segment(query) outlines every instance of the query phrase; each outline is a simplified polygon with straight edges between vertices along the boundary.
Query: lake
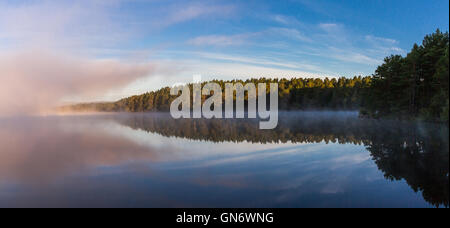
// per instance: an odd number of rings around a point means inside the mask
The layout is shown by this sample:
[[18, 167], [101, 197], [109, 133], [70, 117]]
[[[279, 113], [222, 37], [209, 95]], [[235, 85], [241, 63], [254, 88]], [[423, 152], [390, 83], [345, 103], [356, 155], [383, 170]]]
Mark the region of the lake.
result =
[[356, 112], [281, 112], [276, 130], [258, 130], [259, 121], [254, 119], [185, 119], [175, 120], [165, 113], [112, 114], [0, 118], [0, 207], [348, 207], [449, 207], [449, 158], [448, 129], [446, 125], [378, 120], [359, 119]]

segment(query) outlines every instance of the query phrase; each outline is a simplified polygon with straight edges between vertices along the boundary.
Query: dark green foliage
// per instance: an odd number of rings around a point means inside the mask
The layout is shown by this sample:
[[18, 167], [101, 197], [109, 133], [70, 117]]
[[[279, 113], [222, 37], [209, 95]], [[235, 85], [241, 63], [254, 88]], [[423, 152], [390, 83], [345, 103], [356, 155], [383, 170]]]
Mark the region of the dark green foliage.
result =
[[[316, 109], [335, 109], [356, 110], [360, 108], [363, 100], [362, 96], [370, 85], [371, 77], [358, 77], [351, 78], [327, 79], [302, 78], [284, 79], [269, 79], [265, 78], [255, 79], [250, 79], [245, 81], [239, 80], [228, 81], [216, 80], [212, 81], [217, 83], [221, 86], [223, 95], [224, 96], [225, 83], [241, 83], [244, 85], [247, 83], [268, 83], [279, 83], [279, 108], [283, 110]], [[80, 104], [69, 108], [76, 111], [86, 110], [91, 111], [113, 111], [136, 112], [161, 111], [169, 111], [171, 102], [178, 96], [170, 96], [170, 87], [166, 87], [159, 90], [132, 97], [125, 98], [116, 102], [106, 103], [100, 103]], [[203, 96], [202, 100], [208, 99], [207, 96]], [[247, 101], [247, 95], [244, 100]]]
[[438, 30], [434, 33], [426, 36], [420, 46], [415, 44], [409, 54], [405, 57], [395, 55], [385, 58], [383, 64], [378, 67], [373, 77], [372, 85], [365, 97], [361, 114], [373, 117], [389, 117], [405, 119], [420, 119], [436, 121], [448, 121], [448, 111], [449, 89], [448, 85], [449, 75], [449, 36], [448, 32], [443, 33]]

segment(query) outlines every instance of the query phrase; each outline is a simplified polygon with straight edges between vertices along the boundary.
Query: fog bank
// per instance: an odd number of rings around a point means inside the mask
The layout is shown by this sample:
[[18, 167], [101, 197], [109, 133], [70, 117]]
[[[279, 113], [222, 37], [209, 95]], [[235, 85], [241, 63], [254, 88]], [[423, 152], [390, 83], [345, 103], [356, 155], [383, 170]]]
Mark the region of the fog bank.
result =
[[101, 95], [110, 90], [123, 87], [135, 80], [142, 77], [151, 75], [155, 68], [154, 65], [147, 62], [127, 62], [116, 60], [101, 60], [70, 56], [65, 54], [43, 50], [29, 50], [27, 51], [0, 54], [0, 115], [35, 114], [44, 113], [61, 104], [61, 98], [78, 95], [89, 96], [91, 97]]

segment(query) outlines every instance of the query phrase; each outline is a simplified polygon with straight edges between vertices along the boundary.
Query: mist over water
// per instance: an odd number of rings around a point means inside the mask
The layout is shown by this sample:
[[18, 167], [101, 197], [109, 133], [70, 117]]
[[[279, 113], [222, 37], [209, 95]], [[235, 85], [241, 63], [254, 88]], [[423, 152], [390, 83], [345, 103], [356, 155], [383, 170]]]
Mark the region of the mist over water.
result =
[[115, 88], [120, 88], [141, 77], [150, 75], [154, 71], [155, 66], [148, 63], [140, 63], [134, 62], [130, 63], [113, 60], [96, 60], [79, 58], [75, 56], [39, 49], [34, 50], [21, 51], [14, 53], [4, 53], [0, 54], [0, 94], [0, 115], [34, 114], [51, 113], [58, 106], [62, 105], [62, 100], [71, 96], [98, 97]]
[[280, 122], [276, 129], [268, 131], [260, 130], [256, 119], [174, 119], [167, 113], [90, 115], [70, 116], [0, 118], [0, 207], [52, 207], [56, 206], [85, 207], [247, 207], [421, 207], [448, 206], [448, 127], [434, 124], [416, 124], [387, 121], [358, 119], [356, 112], [280, 112]]

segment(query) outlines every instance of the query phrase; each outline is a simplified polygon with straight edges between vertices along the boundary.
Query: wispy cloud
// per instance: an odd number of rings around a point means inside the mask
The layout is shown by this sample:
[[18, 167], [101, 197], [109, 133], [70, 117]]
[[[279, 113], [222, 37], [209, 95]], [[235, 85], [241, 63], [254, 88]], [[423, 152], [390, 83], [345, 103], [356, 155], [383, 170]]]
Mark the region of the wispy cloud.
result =
[[210, 77], [218, 77], [226, 79], [243, 79], [259, 77], [274, 78], [282, 78], [305, 77], [312, 77], [317, 78], [334, 77], [333, 75], [313, 73], [306, 71], [291, 69], [275, 67], [271, 67], [270, 65], [255, 65], [236, 62], [227, 63], [209, 62], [198, 62], [198, 64], [192, 63], [191, 65], [193, 70], [198, 74], [207, 75]]
[[380, 64], [382, 61], [379, 59], [373, 58], [366, 55], [361, 51], [359, 52], [351, 50], [342, 49], [333, 47], [330, 47], [329, 50], [328, 55], [332, 58], [346, 62], [357, 63], [361, 64], [376, 65]]
[[152, 15], [151, 20], [144, 15], [137, 15], [131, 14], [121, 15], [122, 6], [130, 1], [124, 0], [116, 0], [108, 1], [104, 0], [56, 1], [31, 1], [26, 4], [12, 4], [0, 3], [0, 39], [4, 43], [9, 42], [7, 47], [16, 47], [31, 46], [65, 48], [105, 48], [119, 46], [126, 44], [132, 40], [147, 35], [155, 30], [197, 19], [224, 17], [232, 14], [235, 10], [235, 6], [231, 4], [220, 4], [192, 2], [168, 2], [165, 6], [153, 5], [151, 1], [145, 2], [149, 8], [145, 14]]
[[302, 24], [299, 20], [294, 17], [290, 16], [283, 15], [277, 14], [272, 16], [271, 15], [271, 19], [276, 22], [284, 25], [297, 26]]
[[347, 44], [351, 42], [348, 36], [349, 36], [350, 32], [346, 30], [345, 26], [343, 24], [329, 23], [319, 23], [318, 28], [323, 31], [318, 35], [324, 38], [326, 42], [332, 42], [336, 43]]
[[217, 4], [205, 3], [201, 4], [197, 3], [185, 2], [182, 3], [178, 2], [172, 6], [164, 9], [156, 13], [160, 15], [160, 19], [153, 21], [158, 26], [163, 27], [172, 25], [200, 18], [211, 17], [229, 16], [236, 10], [235, 6], [230, 4]]
[[378, 42], [392, 44], [397, 44], [400, 43], [396, 40], [388, 38], [378, 37], [370, 35], [366, 35], [365, 38], [367, 41], [375, 43]]
[[342, 26], [334, 23], [320, 23], [319, 25], [319, 29], [320, 28], [326, 31], [327, 32], [331, 33], [332, 32], [336, 32], [340, 30]]
[[[402, 49], [397, 46], [399, 42], [393, 39], [386, 38], [369, 35], [363, 35], [357, 34], [347, 29], [345, 25], [334, 23], [320, 23], [317, 28], [326, 33], [317, 33], [317, 41], [323, 44], [321, 48], [316, 48], [315, 55], [321, 56], [344, 62], [362, 64], [362, 65], [375, 66], [381, 64], [384, 57], [394, 52], [395, 53], [402, 52]], [[320, 47], [322, 45], [316, 45]]]
[[321, 72], [321, 68], [315, 65], [302, 63], [298, 62], [291, 62], [283, 60], [278, 59], [256, 58], [252, 58], [240, 56], [236, 56], [223, 54], [214, 53], [200, 52], [196, 52], [191, 55], [195, 56], [208, 59], [221, 60], [238, 63], [245, 64], [252, 64], [262, 66], [279, 67], [283, 68], [287, 68], [305, 71], [311, 71], [325, 73]]
[[9, 47], [14, 46], [15, 47], [34, 46], [58, 48], [77, 47], [92, 45], [99, 46], [103, 46], [109, 44], [114, 44], [125, 39], [129, 32], [111, 17], [111, 12], [117, 6], [115, 1], [88, 1], [82, 0], [77, 2], [65, 1], [30, 1], [29, 4], [10, 4], [0, 3], [0, 8], [2, 12], [0, 15], [0, 38], [10, 41]]
[[377, 53], [384, 55], [395, 54], [404, 54], [407, 52], [406, 51], [399, 47], [398, 48], [399, 43], [397, 40], [388, 38], [378, 37], [370, 35], [365, 36], [365, 40], [371, 47], [371, 49], [368, 49], [368, 52], [372, 52]]
[[244, 34], [228, 35], [216, 35], [200, 36], [192, 39], [187, 42], [189, 44], [199, 46], [205, 45], [220, 46], [242, 45], [246, 42], [248, 38], [255, 35], [256, 34], [246, 33]]
[[212, 35], [202, 36], [196, 37], [187, 41], [187, 43], [192, 45], [199, 46], [203, 46], [207, 45], [214, 46], [233, 46], [247, 44], [255, 44], [259, 43], [256, 40], [263, 38], [271, 37], [275, 39], [280, 39], [293, 41], [308, 42], [309, 44], [313, 40], [303, 34], [297, 29], [280, 27], [273, 27], [268, 29], [257, 32], [250, 33], [246, 33], [230, 35]]
[[[259, 58], [244, 56], [245, 51], [238, 55], [230, 55], [214, 53], [196, 53], [192, 55], [198, 57], [210, 60], [226, 61], [238, 64], [249, 64], [261, 67], [295, 70], [304, 73], [335, 76], [334, 75], [340, 74], [331, 68], [334, 66], [306, 63], [303, 61], [293, 61], [291, 59], [308, 60], [312, 57], [332, 61], [333, 64], [357, 64], [363, 66], [369, 66], [373, 67], [382, 63], [382, 59], [390, 53], [402, 50], [396, 46], [398, 42], [392, 39], [385, 38], [368, 35], [360, 35], [346, 29], [343, 24], [331, 23], [321, 23], [316, 25], [307, 25], [303, 26], [307, 32], [305, 34], [294, 28], [286, 27], [279, 27], [271, 28], [254, 33], [250, 36], [244, 34], [225, 36], [218, 36], [214, 35], [198, 37], [189, 41], [190, 44], [223, 46], [240, 45], [244, 44], [262, 48], [263, 47], [272, 48], [276, 40], [283, 42], [277, 45], [279, 51], [271, 54], [267, 51], [262, 52], [259, 56], [273, 56], [269, 58]], [[360, 74], [370, 74], [370, 72], [366, 72], [356, 71]], [[286, 58], [273, 58], [278, 55]], [[293, 46], [297, 50], [293, 53]]]
[[280, 35], [285, 37], [291, 39], [299, 41], [308, 42], [312, 42], [312, 39], [306, 36], [296, 29], [290, 28], [270, 28], [268, 31], [274, 34]]

